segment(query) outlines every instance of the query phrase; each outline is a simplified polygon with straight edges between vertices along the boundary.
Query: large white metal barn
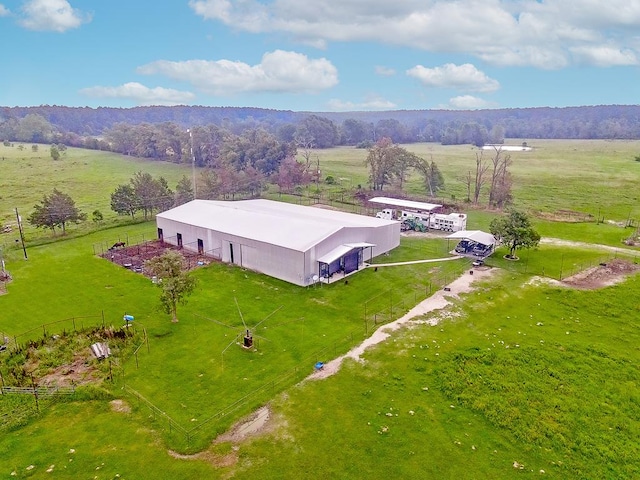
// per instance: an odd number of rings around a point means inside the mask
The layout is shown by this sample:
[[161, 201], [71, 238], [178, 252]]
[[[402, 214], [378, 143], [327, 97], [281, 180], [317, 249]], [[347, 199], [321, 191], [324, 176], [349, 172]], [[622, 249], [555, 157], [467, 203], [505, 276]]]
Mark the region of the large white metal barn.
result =
[[320, 208], [261, 199], [229, 201], [195, 200], [156, 215], [159, 239], [170, 244], [274, 277], [305, 287], [318, 281], [328, 282], [335, 277], [347, 275], [363, 267], [365, 262], [398, 246], [400, 239], [400, 222]]

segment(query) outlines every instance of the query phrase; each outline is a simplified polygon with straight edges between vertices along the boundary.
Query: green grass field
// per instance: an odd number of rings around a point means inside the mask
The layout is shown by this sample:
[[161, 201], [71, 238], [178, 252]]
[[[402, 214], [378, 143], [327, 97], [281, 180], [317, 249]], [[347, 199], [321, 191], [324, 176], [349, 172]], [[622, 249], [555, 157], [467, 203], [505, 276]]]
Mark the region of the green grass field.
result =
[[[26, 237], [30, 239], [44, 235], [28, 224], [26, 220], [36, 204], [40, 202], [45, 194], [50, 194], [54, 187], [73, 198], [78, 208], [88, 216], [89, 221], [76, 227], [70, 227], [71, 232], [79, 229], [87, 231], [96, 227], [91, 221], [92, 212], [97, 209], [104, 215], [103, 226], [112, 226], [117, 224], [118, 216], [110, 208], [110, 196], [119, 184], [128, 183], [130, 178], [138, 171], [148, 172], [155, 177], [164, 176], [172, 189], [183, 175], [191, 176], [191, 170], [188, 165], [178, 165], [165, 162], [154, 162], [105, 152], [70, 148], [56, 162], [50, 157], [48, 145], [39, 145], [35, 152], [31, 149], [31, 145], [25, 144], [21, 151], [16, 143], [12, 148], [0, 144], [0, 224], [16, 224], [16, 207], [22, 219]], [[44, 232], [45, 236], [49, 236], [49, 232]]]
[[[526, 285], [533, 274], [561, 278], [620, 254], [601, 249], [546, 244], [521, 253], [519, 263], [504, 261], [500, 249], [488, 263], [502, 272], [457, 304], [456, 313], [437, 327], [424, 326], [403, 332], [365, 354], [366, 364], [347, 363], [341, 372], [327, 380], [298, 384], [318, 360], [331, 360], [469, 268], [468, 262], [455, 261], [369, 269], [343, 283], [304, 289], [236, 268], [215, 264], [194, 271], [200, 284], [188, 304], [179, 308], [180, 322], [174, 325], [160, 308], [157, 289], [148, 279], [94, 256], [101, 248], [125, 237], [130, 244], [154, 237], [154, 222], [125, 225], [112, 213], [103, 226], [75, 226], [67, 237], [50, 243], [48, 232], [29, 232], [26, 262], [11, 233], [0, 236], [7, 268], [15, 279], [0, 298], [0, 332], [21, 342], [42, 336], [43, 323], [48, 334], [71, 329], [75, 323], [121, 323], [124, 312], [135, 315], [135, 329], [147, 331], [149, 340], [135, 356], [114, 360], [115, 380], [96, 393], [42, 407], [41, 414], [0, 429], [0, 477], [24, 478], [230, 478], [511, 478], [518, 473], [555, 478], [633, 478], [640, 475], [638, 460], [638, 337], [633, 325], [640, 308], [639, 279], [594, 292]], [[625, 220], [640, 214], [633, 192], [640, 175], [633, 155], [640, 142], [539, 142], [533, 152], [513, 154], [515, 203], [532, 211], [572, 210], [587, 213], [599, 207], [605, 219]], [[139, 169], [167, 177], [171, 186], [190, 168], [73, 149], [55, 163], [42, 145], [36, 154], [27, 148], [1, 150], [9, 169], [2, 169], [0, 206], [5, 224], [17, 205], [26, 217], [30, 207], [55, 186], [68, 189], [81, 208], [109, 211], [109, 193]], [[631, 230], [607, 223], [560, 223], [537, 217], [536, 226], [544, 236], [620, 247]], [[211, 445], [211, 440], [245, 414], [268, 402], [273, 407], [272, 433], [248, 443]], [[366, 182], [365, 150], [334, 149], [319, 152], [323, 171], [350, 185]], [[470, 146], [409, 145], [438, 162], [449, 186], [443, 195], [461, 197], [455, 174], [476, 157]], [[453, 247], [445, 240], [405, 237], [400, 247], [378, 263], [442, 257]], [[233, 342], [243, 329], [235, 301], [250, 327], [272, 314], [257, 330], [257, 352], [244, 351]], [[486, 229], [496, 212], [470, 210], [469, 228]], [[0, 420], [24, 409], [13, 396], [0, 396]], [[183, 453], [204, 450], [198, 457], [178, 458], [168, 453], [169, 447]], [[121, 398], [132, 411], [114, 411], [109, 401]], [[20, 400], [32, 409], [33, 397]], [[154, 411], [133, 390], [156, 406]], [[415, 177], [408, 188], [419, 191]]]

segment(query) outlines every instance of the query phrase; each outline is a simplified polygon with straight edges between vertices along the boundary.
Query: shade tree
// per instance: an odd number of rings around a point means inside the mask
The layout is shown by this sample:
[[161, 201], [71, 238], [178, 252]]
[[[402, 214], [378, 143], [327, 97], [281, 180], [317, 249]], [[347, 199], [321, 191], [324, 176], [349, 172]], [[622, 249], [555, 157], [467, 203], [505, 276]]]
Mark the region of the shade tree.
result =
[[507, 258], [516, 259], [515, 253], [518, 249], [536, 247], [540, 241], [540, 235], [532, 226], [529, 217], [526, 213], [513, 209], [511, 209], [503, 215], [493, 219], [490, 225], [490, 231], [499, 243], [506, 245], [510, 249]]
[[86, 215], [77, 208], [74, 201], [71, 196], [54, 188], [51, 194], [45, 195], [39, 204], [34, 205], [34, 211], [28, 216], [28, 222], [37, 228], [49, 228], [55, 233], [55, 228], [61, 228], [63, 233], [66, 233], [66, 226], [70, 223], [80, 223], [86, 219]]
[[173, 322], [178, 322], [177, 311], [178, 304], [185, 304], [189, 295], [193, 292], [197, 283], [196, 279], [187, 272], [183, 270], [183, 257], [180, 253], [173, 250], [167, 250], [164, 254], [153, 258], [145, 262], [145, 270], [152, 275], [156, 277], [158, 286], [161, 290], [160, 301], [166, 313], [171, 315]]

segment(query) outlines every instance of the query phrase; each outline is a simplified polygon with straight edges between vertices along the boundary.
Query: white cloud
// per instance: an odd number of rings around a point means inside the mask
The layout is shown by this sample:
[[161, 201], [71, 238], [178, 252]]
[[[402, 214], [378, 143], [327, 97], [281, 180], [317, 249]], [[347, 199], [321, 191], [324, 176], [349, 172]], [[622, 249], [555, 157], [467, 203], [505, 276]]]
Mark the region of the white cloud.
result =
[[375, 72], [377, 75], [384, 76], [393, 76], [397, 73], [394, 69], [382, 66], [376, 66], [375, 68]]
[[337, 70], [326, 58], [311, 59], [300, 53], [277, 50], [264, 54], [260, 64], [252, 66], [242, 62], [226, 60], [209, 61], [205, 60], [172, 61], [160, 60], [142, 66], [137, 69], [140, 74], [161, 74], [173, 79], [188, 82], [204, 92], [216, 95], [226, 95], [244, 92], [315, 93], [335, 86], [338, 82]]
[[638, 65], [638, 57], [636, 53], [629, 49], [621, 50], [615, 47], [601, 46], [585, 47], [573, 47], [571, 51], [574, 57], [579, 63], [603, 67], [612, 66], [621, 66]]
[[329, 111], [366, 111], [389, 110], [397, 108], [396, 104], [390, 101], [380, 98], [373, 98], [360, 103], [331, 99], [328, 103]]
[[164, 88], [162, 87], [150, 88], [136, 82], [130, 82], [120, 86], [112, 87], [99, 86], [91, 87], [80, 90], [81, 94], [91, 97], [102, 98], [106, 98], [127, 99], [132, 100], [139, 105], [178, 105], [188, 103], [194, 99], [195, 95], [190, 92]]
[[0, 4], [0, 17], [4, 16], [8, 16], [10, 13], [9, 9], [7, 8], [2, 4]]
[[418, 65], [406, 71], [407, 75], [416, 78], [426, 87], [445, 88], [452, 88], [470, 91], [491, 92], [498, 90], [500, 86], [499, 82], [491, 78], [471, 64], [456, 65], [450, 63], [433, 68], [428, 68]]
[[78, 27], [82, 24], [91, 21], [91, 16], [71, 7], [67, 0], [30, 0], [22, 6], [22, 16], [19, 23], [26, 28], [39, 31], [52, 31], [60, 33]]
[[497, 105], [493, 103], [480, 98], [469, 95], [463, 95], [461, 96], [457, 96], [450, 99], [449, 102], [448, 108], [469, 110], [478, 109], [482, 109], [491, 108]]
[[[348, 0], [317, 0], [310, 2], [295, 0], [191, 0], [189, 5], [196, 14], [208, 20], [219, 22], [239, 30], [255, 33], [286, 33], [299, 42], [324, 48], [328, 42], [371, 41], [420, 49], [433, 52], [469, 54], [495, 65], [527, 65], [545, 69], [562, 68], [577, 60], [599, 66], [608, 64], [600, 55], [575, 57], [572, 52], [578, 49], [594, 49], [606, 44], [614, 51], [622, 52], [624, 58], [629, 58], [625, 52], [630, 51], [635, 57], [640, 50], [637, 32], [640, 27], [640, 2], [625, 0], [508, 0], [404, 0], [399, 2]], [[620, 55], [616, 55], [612, 64], [621, 64]]]

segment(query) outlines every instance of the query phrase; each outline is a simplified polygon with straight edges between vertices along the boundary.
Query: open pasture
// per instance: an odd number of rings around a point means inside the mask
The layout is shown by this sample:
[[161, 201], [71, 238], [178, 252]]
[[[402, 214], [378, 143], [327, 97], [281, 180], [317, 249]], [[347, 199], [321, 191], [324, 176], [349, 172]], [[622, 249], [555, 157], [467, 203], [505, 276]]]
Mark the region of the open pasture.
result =
[[[573, 211], [592, 216], [594, 222], [597, 217], [622, 222], [630, 218], [640, 221], [640, 205], [637, 186], [640, 181], [640, 163], [633, 160], [640, 150], [640, 141], [566, 140], [529, 140], [528, 145], [534, 148], [530, 151], [503, 152], [502, 155], [510, 155], [512, 163], [514, 205], [535, 212], [555, 213], [561, 211]], [[447, 146], [433, 143], [403, 145], [407, 150], [421, 157], [435, 162], [444, 176], [445, 188], [436, 195], [442, 200], [463, 202], [466, 197], [466, 188], [462, 180], [469, 171], [475, 172], [476, 155], [482, 154], [488, 162], [496, 153], [490, 150], [483, 151], [470, 145], [455, 145]], [[367, 185], [368, 172], [364, 162], [367, 156], [367, 149], [341, 147], [318, 151], [323, 178], [331, 174], [345, 188]], [[414, 172], [409, 178], [406, 189], [411, 195], [426, 195], [420, 176]], [[521, 144], [523, 140], [506, 139], [505, 144]], [[571, 220], [566, 214], [557, 216], [559, 220]], [[481, 204], [486, 205], [486, 192], [481, 197]]]
[[[423, 325], [409, 329], [365, 354], [365, 364], [347, 363], [337, 375], [318, 382], [307, 382], [275, 403], [274, 417], [283, 416], [278, 431], [243, 447], [250, 464], [259, 463], [262, 475], [296, 479], [294, 472], [313, 464], [316, 478], [340, 476], [347, 478], [513, 478], [520, 475], [550, 478], [636, 478], [640, 473], [637, 438], [640, 433], [637, 374], [639, 332], [635, 326], [640, 279], [636, 276], [623, 284], [596, 291], [576, 291], [562, 287], [528, 284], [530, 276], [503, 272], [484, 282], [448, 315], [432, 314], [440, 323], [434, 327]], [[249, 478], [253, 469], [243, 467], [236, 478]]]
[[[14, 279], [0, 300], [0, 331], [13, 336], [55, 320], [102, 312], [109, 323], [121, 324], [124, 312], [135, 315], [135, 325], [148, 331], [150, 346], [124, 362], [112, 387], [107, 382], [105, 395], [122, 399], [127, 407], [114, 412], [106, 401], [61, 403], [25, 427], [0, 435], [0, 454], [10, 462], [0, 475], [32, 476], [53, 464], [59, 478], [74, 478], [89, 471], [100, 478], [156, 476], [160, 478], [215, 478], [234, 473], [236, 478], [299, 478], [300, 471], [313, 472], [313, 477], [368, 478], [512, 478], [515, 473], [547, 474], [559, 478], [632, 478], [639, 473], [632, 438], [637, 438], [637, 388], [631, 380], [638, 353], [633, 325], [638, 295], [638, 279], [596, 292], [574, 292], [553, 287], [525, 286], [534, 273], [559, 278], [611, 254], [600, 250], [548, 244], [521, 254], [522, 260], [513, 268], [497, 254], [489, 263], [507, 271], [459, 302], [459, 311], [439, 326], [413, 329], [368, 352], [365, 365], [347, 364], [342, 372], [326, 380], [287, 388], [312, 370], [316, 360], [326, 361], [346, 351], [382, 322], [398, 317], [437, 286], [468, 270], [468, 263], [455, 261], [373, 269], [356, 274], [348, 282], [302, 289], [226, 265], [213, 264], [195, 271], [200, 284], [187, 305], [179, 308], [180, 323], [172, 324], [159, 307], [157, 288], [146, 278], [95, 256], [94, 245], [111, 245], [122, 238], [154, 238], [156, 226], [152, 222], [98, 231], [40, 246], [28, 244], [29, 261], [4, 235], [4, 256]], [[243, 414], [272, 401], [275, 435], [232, 449], [229, 443], [210, 446], [210, 440]], [[618, 246], [626, 230], [609, 224], [538, 221], [542, 235]], [[613, 206], [626, 204], [619, 181], [623, 167], [634, 173], [635, 142], [595, 142], [600, 145], [625, 145], [610, 173], [594, 167], [593, 182], [613, 178], [602, 190]], [[445, 241], [409, 236], [390, 256], [378, 260], [383, 263], [440, 257], [449, 248]], [[408, 147], [426, 148], [451, 183], [474, 153], [471, 147], [447, 147], [425, 144]], [[366, 181], [365, 159], [349, 160], [352, 149], [336, 153], [334, 171], [329, 157], [321, 159], [321, 169], [346, 184]], [[595, 193], [570, 179], [567, 188], [548, 200], [551, 209], [578, 210], [583, 205], [598, 206]], [[593, 165], [609, 163], [606, 152], [597, 157], [592, 148], [571, 154], [570, 142], [539, 142], [550, 150], [548, 158], [592, 158]], [[526, 186], [514, 170], [514, 191], [517, 205], [536, 211], [534, 195], [522, 203], [517, 193], [537, 190], [549, 197], [554, 190], [544, 183]], [[82, 445], [85, 456], [67, 476], [61, 467], [75, 437]], [[234, 343], [244, 330], [238, 306], [247, 325], [254, 328], [257, 351], [247, 351]], [[136, 172], [157, 163], [142, 161], [105, 189], [103, 214], [108, 211], [109, 192]], [[496, 212], [471, 211], [469, 228], [486, 228]], [[173, 425], [121, 388], [127, 385], [175, 420]], [[185, 451], [204, 449], [204, 455], [186, 460], [167, 456], [166, 446]], [[544, 176], [544, 164], [530, 170], [542, 182], [561, 184], [560, 176]], [[215, 420], [205, 421], [248, 394], [248, 398]], [[16, 183], [1, 198], [12, 209]], [[188, 443], [174, 425], [186, 430], [199, 427]], [[606, 217], [627, 216], [622, 207], [613, 207]], [[56, 184], [42, 185], [31, 206]], [[53, 449], [34, 451], [35, 444], [53, 445]], [[448, 152], [447, 166], [434, 154]], [[109, 442], [95, 437], [97, 430], [106, 432]], [[537, 410], [526, 405], [529, 395], [535, 398]], [[608, 378], [613, 378], [622, 386], [609, 389]], [[529, 323], [533, 311], [543, 326]], [[95, 152], [126, 163], [131, 159]], [[481, 356], [488, 347], [495, 356]], [[544, 327], [544, 338], [533, 335]], [[471, 367], [459, 369], [460, 359]], [[541, 420], [545, 429], [535, 430]]]
[[78, 208], [87, 215], [88, 219], [85, 226], [75, 227], [88, 231], [96, 227], [91, 220], [93, 210], [98, 210], [104, 215], [103, 226], [113, 226], [119, 216], [110, 208], [110, 196], [118, 185], [128, 183], [130, 178], [138, 171], [148, 172], [155, 177], [164, 176], [172, 190], [183, 175], [191, 176], [191, 168], [187, 165], [178, 165], [164, 162], [144, 160], [115, 154], [108, 152], [68, 148], [57, 162], [51, 158], [48, 145], [38, 145], [37, 151], [33, 151], [30, 144], [23, 144], [23, 150], [18, 149], [20, 144], [16, 143], [11, 148], [0, 144], [0, 223], [16, 225], [15, 208], [22, 217], [26, 235], [29, 238], [43, 235], [30, 226], [26, 220], [32, 211], [34, 205], [40, 202], [45, 194], [49, 195], [54, 187], [73, 198]]

